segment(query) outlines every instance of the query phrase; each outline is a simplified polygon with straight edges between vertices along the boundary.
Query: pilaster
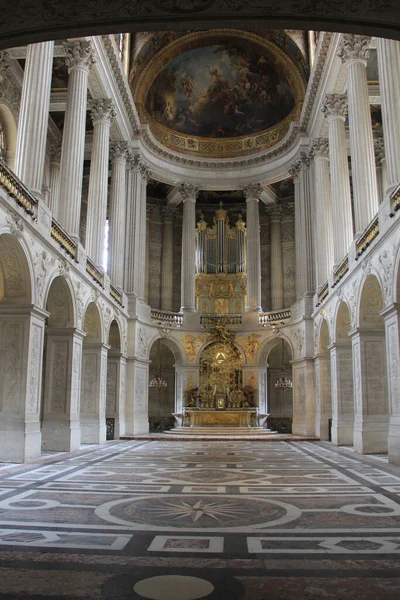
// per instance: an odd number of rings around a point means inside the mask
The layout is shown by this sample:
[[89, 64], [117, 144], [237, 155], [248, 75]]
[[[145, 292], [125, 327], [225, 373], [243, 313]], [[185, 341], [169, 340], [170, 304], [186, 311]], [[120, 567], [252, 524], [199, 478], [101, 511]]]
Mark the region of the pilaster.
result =
[[195, 240], [196, 222], [195, 207], [198, 191], [196, 187], [190, 184], [182, 184], [179, 189], [183, 204], [182, 246], [181, 288], [181, 312], [196, 312], [195, 281], [196, 261], [195, 253], [196, 249]]
[[247, 312], [262, 312], [261, 299], [261, 259], [260, 236], [259, 203], [259, 198], [262, 192], [262, 188], [260, 184], [254, 184], [244, 188], [244, 192], [246, 199], [246, 254], [247, 276]]

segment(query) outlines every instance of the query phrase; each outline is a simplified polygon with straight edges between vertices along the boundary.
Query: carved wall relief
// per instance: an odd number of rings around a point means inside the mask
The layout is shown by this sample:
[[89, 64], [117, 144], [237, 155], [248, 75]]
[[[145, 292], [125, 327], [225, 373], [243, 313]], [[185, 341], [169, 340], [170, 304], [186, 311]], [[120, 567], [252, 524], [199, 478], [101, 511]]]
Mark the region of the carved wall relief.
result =
[[0, 382], [0, 386], [1, 394], [0, 399], [2, 412], [17, 413], [24, 409], [21, 403], [22, 362], [24, 337], [24, 324], [20, 322], [14, 322], [2, 321], [0, 327], [0, 335], [2, 355], [2, 359], [0, 362], [0, 371], [1, 375]]
[[67, 378], [68, 368], [68, 355], [69, 341], [53, 341], [51, 344], [51, 356], [50, 363], [51, 373], [50, 406], [47, 407], [47, 411], [51, 413], [56, 413], [60, 414], [65, 413], [66, 409]]
[[96, 401], [95, 397], [97, 388], [96, 383], [96, 379], [98, 371], [98, 362], [99, 358], [97, 354], [93, 353], [89, 354], [84, 352], [83, 356], [82, 367], [83, 375], [81, 401], [81, 413], [86, 414], [93, 414], [96, 410]]
[[39, 406], [39, 382], [41, 377], [42, 349], [43, 328], [38, 325], [32, 323], [31, 330], [31, 335], [29, 369], [29, 387], [27, 411], [31, 413], [37, 413]]

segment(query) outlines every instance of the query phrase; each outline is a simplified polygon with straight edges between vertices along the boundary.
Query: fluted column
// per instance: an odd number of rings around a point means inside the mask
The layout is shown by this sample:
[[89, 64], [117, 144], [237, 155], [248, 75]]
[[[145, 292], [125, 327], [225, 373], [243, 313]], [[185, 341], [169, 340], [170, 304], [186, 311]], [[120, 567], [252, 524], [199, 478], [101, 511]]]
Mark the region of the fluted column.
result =
[[383, 137], [375, 137], [374, 140], [374, 147], [376, 166], [376, 172], [378, 191], [378, 198], [379, 204], [384, 200], [388, 186], [387, 173], [387, 163], [385, 154], [385, 150], [384, 141]]
[[268, 208], [267, 211], [270, 217], [270, 233], [271, 253], [270, 257], [271, 271], [271, 306], [272, 310], [278, 310], [283, 308], [283, 272], [282, 249], [282, 239], [281, 220], [282, 210], [280, 206], [277, 206], [272, 208]]
[[379, 83], [381, 99], [382, 121], [384, 137], [385, 152], [387, 164], [387, 192], [391, 192], [400, 182], [400, 45], [398, 41], [380, 38], [377, 38], [377, 51], [379, 75]]
[[195, 276], [196, 268], [195, 253], [196, 249], [195, 240], [196, 222], [195, 207], [198, 191], [196, 187], [190, 184], [182, 184], [179, 189], [183, 203], [182, 245], [181, 287], [181, 311], [192, 312], [196, 312], [195, 283]]
[[346, 66], [351, 155], [355, 224], [356, 235], [362, 233], [378, 211], [378, 200], [373, 139], [366, 69], [369, 50], [370, 38], [366, 36], [348, 34], [344, 34], [338, 54]]
[[164, 207], [162, 211], [163, 224], [162, 237], [161, 291], [161, 309], [165, 310], [172, 311], [173, 295], [173, 226], [174, 216], [176, 212], [175, 208]]
[[325, 283], [333, 267], [334, 261], [333, 246], [332, 210], [331, 201], [329, 167], [329, 156], [328, 158], [329, 145], [327, 139], [320, 138], [313, 141], [315, 188], [315, 244], [316, 284], [317, 288]]
[[293, 176], [295, 187], [295, 240], [296, 262], [296, 297], [300, 298], [307, 293], [312, 294], [315, 288], [314, 279], [314, 266], [313, 233], [312, 229], [313, 219], [313, 208], [310, 171], [311, 162], [310, 155], [302, 152], [300, 158], [290, 170], [290, 174]]
[[112, 120], [116, 113], [111, 99], [97, 99], [90, 101], [91, 117], [94, 127], [90, 168], [89, 183], [86, 237], [86, 247], [88, 256], [98, 265], [102, 265], [103, 259], [105, 229], [107, 213], [108, 183], [109, 145], [110, 128]]
[[60, 221], [64, 228], [74, 237], [79, 238], [83, 166], [87, 102], [87, 87], [89, 71], [95, 61], [93, 49], [90, 42], [75, 40], [64, 44], [69, 75], [69, 79], [66, 106], [60, 166]]
[[252, 184], [243, 189], [246, 200], [246, 254], [247, 276], [247, 307], [246, 312], [262, 312], [261, 299], [261, 259], [260, 236], [259, 205], [259, 198], [262, 192], [262, 188], [260, 184]]
[[28, 45], [23, 81], [17, 138], [15, 164], [14, 169], [16, 174], [35, 195], [42, 199], [42, 190], [48, 125], [54, 41]]
[[332, 209], [332, 220], [335, 225], [335, 235], [333, 239], [334, 263], [339, 264], [347, 254], [353, 239], [353, 222], [351, 200], [350, 181], [346, 140], [345, 123], [347, 111], [347, 99], [345, 95], [337, 94], [328, 94], [325, 98], [321, 108], [328, 122], [329, 137], [330, 174]]
[[49, 205], [52, 212], [54, 218], [58, 220], [59, 207], [60, 187], [60, 167], [61, 147], [61, 143], [57, 143], [59, 144], [51, 145], [50, 164], [50, 182], [49, 186], [50, 188]]
[[[150, 281], [150, 238], [151, 224], [153, 216], [154, 210], [154, 206], [150, 205], [146, 203], [146, 241], [145, 264], [145, 268], [144, 299], [147, 304], [149, 304], [149, 299], [150, 293], [149, 289]], [[159, 306], [159, 304], [157, 303], [152, 306]]]
[[129, 157], [128, 163], [129, 167], [129, 180], [127, 198], [127, 215], [126, 242], [126, 251], [125, 262], [126, 266], [125, 277], [125, 291], [129, 293], [134, 293], [139, 299], [144, 300], [145, 282], [146, 241], [146, 195], [147, 181], [149, 174], [149, 170], [138, 154], [134, 154]]
[[117, 288], [123, 288], [124, 262], [125, 255], [124, 251], [126, 216], [126, 173], [127, 151], [127, 142], [120, 141], [110, 145], [110, 155], [112, 168], [111, 173], [110, 208], [109, 223], [109, 272], [111, 281]]

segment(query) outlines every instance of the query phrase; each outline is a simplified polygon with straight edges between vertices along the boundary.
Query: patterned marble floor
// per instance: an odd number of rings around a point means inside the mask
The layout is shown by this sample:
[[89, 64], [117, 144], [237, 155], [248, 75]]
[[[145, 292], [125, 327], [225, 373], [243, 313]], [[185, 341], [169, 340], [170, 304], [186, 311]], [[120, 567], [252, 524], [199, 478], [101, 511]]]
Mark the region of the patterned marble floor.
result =
[[49, 456], [35, 466], [4, 465], [0, 472], [0, 598], [113, 599], [194, 600], [198, 598], [240, 600], [346, 600], [351, 595], [359, 600], [400, 599], [400, 468], [386, 464], [380, 457], [365, 458], [326, 443], [312, 442], [197, 441], [173, 442], [137, 440], [111, 443], [72, 454]]

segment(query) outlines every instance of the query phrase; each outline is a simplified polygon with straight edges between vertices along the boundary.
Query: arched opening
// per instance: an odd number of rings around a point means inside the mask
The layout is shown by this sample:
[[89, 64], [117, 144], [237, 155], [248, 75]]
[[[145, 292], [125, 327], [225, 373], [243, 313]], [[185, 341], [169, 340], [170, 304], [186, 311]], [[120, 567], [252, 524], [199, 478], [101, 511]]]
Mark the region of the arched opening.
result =
[[331, 440], [332, 410], [330, 353], [329, 348], [330, 342], [328, 325], [324, 318], [320, 330], [317, 354], [314, 358], [315, 372], [316, 412], [316, 436], [323, 440]]
[[287, 341], [283, 339], [276, 339], [276, 343], [269, 352], [267, 356], [267, 389], [268, 405], [267, 412], [269, 413], [268, 424], [269, 428], [282, 433], [291, 433], [292, 429], [293, 411], [293, 388], [289, 385], [286, 386], [282, 385], [284, 376], [287, 382], [292, 382], [292, 354], [291, 349]]
[[[30, 271], [28, 261], [20, 242], [13, 236], [4, 233], [0, 238], [0, 350], [1, 354], [0, 369], [0, 433], [2, 441], [1, 450], [2, 459], [12, 462], [23, 462], [40, 456], [39, 402], [41, 381], [41, 361], [43, 342], [44, 318], [42, 314], [38, 314], [31, 308], [32, 300], [32, 289]], [[25, 427], [29, 420], [29, 428]]]
[[8, 106], [3, 103], [0, 103], [0, 140], [1, 154], [8, 166], [12, 169], [14, 169], [17, 135], [17, 126], [13, 115]]
[[48, 293], [46, 307], [49, 314], [46, 323], [43, 365], [43, 390], [40, 416], [42, 435], [42, 449], [46, 451], [68, 451], [80, 449], [79, 401], [80, 391], [79, 381], [80, 377], [82, 336], [74, 327], [74, 314], [72, 293], [64, 277], [58, 276], [52, 282]]
[[165, 343], [163, 339], [158, 339], [153, 344], [150, 351], [149, 384], [149, 402], [148, 406], [149, 416], [149, 427], [150, 431], [162, 431], [173, 428], [174, 420], [173, 414], [175, 410], [175, 355], [169, 346]]
[[106, 434], [107, 440], [117, 439], [125, 433], [125, 391], [126, 361], [122, 354], [120, 329], [116, 320], [113, 320], [110, 327], [108, 341], [107, 379], [106, 398]]
[[336, 317], [334, 341], [331, 347], [331, 381], [332, 403], [332, 442], [338, 445], [353, 445], [354, 413], [353, 376], [352, 349], [351, 341], [349, 337], [349, 333], [351, 328], [350, 313], [347, 305], [343, 300], [339, 306]]
[[359, 307], [359, 327], [352, 337], [353, 351], [354, 385], [355, 412], [354, 445], [355, 450], [362, 453], [386, 453], [388, 449], [388, 441], [389, 405], [388, 398], [386, 362], [386, 348], [384, 318], [379, 314], [383, 307], [383, 299], [379, 282], [375, 275], [370, 274], [366, 279], [362, 289]]
[[98, 444], [106, 441], [106, 425], [105, 418], [107, 371], [107, 353], [108, 347], [103, 342], [102, 335], [101, 318], [98, 306], [92, 301], [87, 307], [84, 318], [84, 331], [86, 335], [83, 342], [81, 402], [80, 413], [82, 443]]

